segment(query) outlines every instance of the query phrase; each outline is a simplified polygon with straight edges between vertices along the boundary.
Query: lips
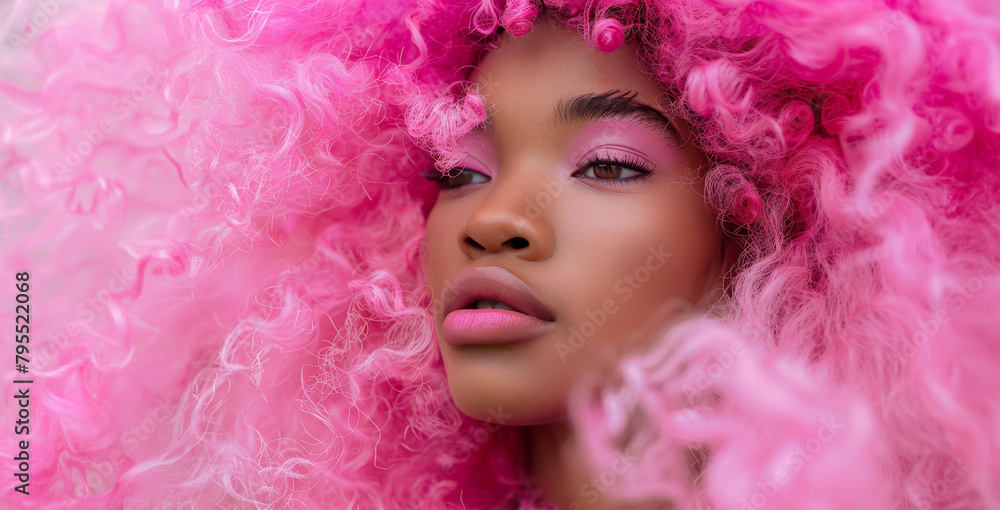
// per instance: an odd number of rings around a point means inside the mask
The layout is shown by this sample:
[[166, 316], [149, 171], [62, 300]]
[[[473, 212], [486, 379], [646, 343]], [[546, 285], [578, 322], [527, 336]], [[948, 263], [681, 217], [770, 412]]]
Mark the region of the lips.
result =
[[555, 320], [552, 312], [544, 305], [524, 282], [502, 267], [496, 266], [469, 266], [458, 272], [450, 285], [452, 299], [447, 299], [449, 293], [446, 292], [444, 307], [446, 314], [461, 309], [470, 308], [478, 300], [494, 300], [504, 304], [518, 312], [545, 321]]
[[[507, 270], [496, 266], [475, 266], [465, 268], [457, 274], [445, 295], [445, 316], [440, 334], [446, 343], [454, 346], [500, 344], [528, 340], [550, 331], [556, 324], [552, 312], [539, 300], [525, 283]], [[471, 305], [480, 300], [489, 300], [502, 303], [511, 309], [505, 307], [473, 309]]]

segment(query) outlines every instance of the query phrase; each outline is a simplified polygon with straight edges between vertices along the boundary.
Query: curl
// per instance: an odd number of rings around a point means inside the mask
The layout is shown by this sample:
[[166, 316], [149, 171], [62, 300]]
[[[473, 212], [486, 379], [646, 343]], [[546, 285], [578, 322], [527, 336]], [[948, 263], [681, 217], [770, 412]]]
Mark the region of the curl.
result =
[[779, 115], [778, 120], [786, 149], [789, 150], [796, 148], [813, 130], [815, 125], [815, 116], [811, 108], [805, 102], [793, 100], [784, 106]]
[[708, 115], [716, 110], [723, 111], [730, 114], [739, 113], [747, 109], [752, 98], [752, 88], [741, 77], [737, 67], [732, 65], [724, 59], [718, 59], [692, 68], [686, 79], [685, 98], [693, 110], [702, 115]]
[[530, 0], [510, 0], [500, 18], [500, 25], [504, 27], [512, 36], [517, 37], [525, 35], [531, 31], [533, 20], [537, 17], [539, 10], [537, 6]]
[[471, 17], [471, 21], [474, 31], [482, 35], [489, 35], [495, 32], [501, 24], [500, 17], [500, 10], [492, 0], [481, 0], [476, 7]]
[[621, 22], [614, 18], [604, 18], [595, 22], [592, 26], [592, 30], [591, 35], [599, 51], [607, 53], [613, 52], [621, 46], [625, 38], [625, 32]]
[[742, 173], [734, 166], [722, 164], [715, 166], [706, 173], [705, 180], [705, 191], [707, 200], [715, 209], [720, 216], [737, 225], [746, 225], [756, 221], [763, 211], [764, 205], [756, 187], [745, 178]]

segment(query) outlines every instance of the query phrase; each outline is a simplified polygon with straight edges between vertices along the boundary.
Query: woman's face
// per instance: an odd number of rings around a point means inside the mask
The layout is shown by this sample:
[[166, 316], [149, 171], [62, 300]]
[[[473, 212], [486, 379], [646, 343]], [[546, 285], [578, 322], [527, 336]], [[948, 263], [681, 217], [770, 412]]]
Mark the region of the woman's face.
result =
[[[702, 154], [687, 140], [689, 133], [683, 122], [669, 117], [657, 104], [666, 97], [658, 83], [641, 71], [635, 48], [628, 43], [608, 55], [588, 48], [577, 30], [539, 19], [530, 34], [516, 39], [505, 34], [500, 47], [488, 53], [470, 79], [479, 84], [491, 118], [462, 141], [468, 153], [458, 176], [439, 181], [443, 188], [428, 218], [423, 256], [434, 300], [439, 343], [453, 399], [461, 410], [472, 417], [514, 425], [532, 425], [565, 419], [567, 397], [574, 382], [589, 370], [606, 372], [623, 351], [640, 340], [654, 318], [668, 319], [690, 309], [702, 309], [719, 294], [724, 268], [721, 235], [715, 217], [704, 201], [700, 167]], [[489, 297], [514, 309], [473, 309], [477, 299]]]

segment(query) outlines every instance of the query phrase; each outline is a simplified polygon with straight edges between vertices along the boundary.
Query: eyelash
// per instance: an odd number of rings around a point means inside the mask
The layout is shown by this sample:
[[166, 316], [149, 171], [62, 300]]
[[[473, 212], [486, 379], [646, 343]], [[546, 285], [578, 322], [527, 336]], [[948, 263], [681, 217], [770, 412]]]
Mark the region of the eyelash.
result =
[[609, 166], [625, 168], [638, 172], [639, 175], [634, 176], [623, 179], [604, 179], [585, 177], [588, 180], [611, 184], [618, 187], [631, 185], [631, 184], [647, 178], [654, 172], [650, 164], [634, 155], [629, 154], [624, 157], [620, 158], [616, 156], [603, 157], [594, 155], [590, 157], [580, 165], [580, 170], [574, 172], [574, 176], [583, 171], [595, 166]]
[[[605, 157], [593, 155], [579, 165], [580, 169], [574, 172], [574, 176], [594, 166], [608, 166], [619, 167], [636, 171], [639, 175], [621, 179], [602, 179], [583, 176], [584, 179], [606, 183], [617, 187], [626, 186], [649, 177], [653, 170], [650, 164], [634, 155], [630, 154], [624, 157], [611, 156]], [[450, 186], [441, 185], [446, 179], [437, 172], [431, 172], [423, 175], [427, 178], [436, 182], [442, 191], [458, 190], [466, 185]], [[464, 170], [472, 170], [462, 167], [455, 167]]]

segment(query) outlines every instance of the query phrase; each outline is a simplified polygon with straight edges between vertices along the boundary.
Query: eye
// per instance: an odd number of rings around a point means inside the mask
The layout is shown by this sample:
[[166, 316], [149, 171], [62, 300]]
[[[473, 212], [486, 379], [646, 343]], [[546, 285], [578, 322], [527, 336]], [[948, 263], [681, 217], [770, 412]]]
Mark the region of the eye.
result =
[[[584, 176], [601, 180], [618, 180], [624, 174], [626, 174], [626, 179], [639, 175], [643, 175], [641, 172], [619, 165], [608, 162], [600, 162], [588, 166], [582, 174]], [[628, 175], [630, 173], [633, 175]]]
[[425, 174], [425, 177], [435, 182], [435, 184], [443, 190], [450, 190], [459, 188], [468, 184], [474, 184], [488, 182], [491, 178], [481, 172], [462, 167], [456, 167], [449, 170], [447, 175], [442, 175], [436, 172]]
[[652, 172], [651, 166], [634, 155], [624, 155], [623, 157], [615, 156], [606, 157], [598, 156], [593, 156], [580, 164], [581, 170], [577, 171], [573, 176], [581, 176], [590, 180], [604, 182], [614, 185], [624, 185], [628, 182], [638, 181], [648, 177]]

